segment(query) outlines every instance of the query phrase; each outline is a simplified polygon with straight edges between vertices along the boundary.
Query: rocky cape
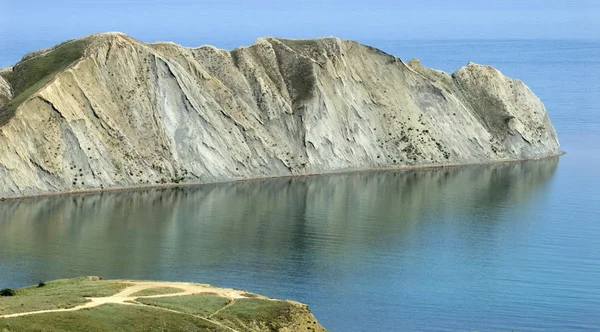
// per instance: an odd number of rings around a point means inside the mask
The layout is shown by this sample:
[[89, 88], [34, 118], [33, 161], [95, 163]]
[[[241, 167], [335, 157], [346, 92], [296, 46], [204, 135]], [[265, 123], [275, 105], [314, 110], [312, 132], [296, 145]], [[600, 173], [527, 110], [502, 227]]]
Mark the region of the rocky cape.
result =
[[178, 183], [196, 183], [355, 170], [469, 164], [545, 157], [561, 153], [557, 136], [542, 103], [523, 82], [506, 77], [493, 67], [470, 63], [451, 74], [422, 67], [417, 59], [406, 63], [377, 49], [354, 42], [331, 37], [307, 40], [260, 38], [253, 45], [228, 51], [209, 46], [187, 48], [168, 42], [147, 44], [120, 33], [103, 33], [65, 42], [52, 48], [27, 54], [19, 63], [0, 72], [0, 197]]

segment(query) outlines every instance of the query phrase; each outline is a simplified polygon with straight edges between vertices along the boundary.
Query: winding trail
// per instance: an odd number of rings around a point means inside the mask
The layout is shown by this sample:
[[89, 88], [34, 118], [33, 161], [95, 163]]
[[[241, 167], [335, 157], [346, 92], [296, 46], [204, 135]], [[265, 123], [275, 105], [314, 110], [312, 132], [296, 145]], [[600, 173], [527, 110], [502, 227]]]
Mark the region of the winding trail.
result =
[[236, 300], [234, 299], [232, 299], [231, 302], [219, 309], [207, 317], [209, 319], [221, 312], [221, 311], [226, 309], [234, 304], [235, 304]]
[[[106, 304], [114, 304], [140, 306], [182, 314], [195, 317], [214, 324], [229, 331], [240, 332], [211, 319], [215, 315], [233, 304], [236, 299], [245, 298], [246, 291], [222, 288], [219, 288], [204, 284], [200, 284], [176, 282], [164, 282], [140, 281], [120, 280], [117, 282], [131, 285], [120, 292], [111, 296], [105, 297], [101, 297], [85, 298], [90, 301], [84, 304], [70, 308], [35, 311], [3, 315], [0, 315], [0, 319], [26, 316], [39, 314], [50, 313], [68, 312], [97, 307]], [[232, 300], [226, 305], [207, 317], [200, 316], [188, 313], [156, 306], [147, 305], [136, 301], [136, 299], [145, 298], [153, 298], [170, 297], [192, 295], [203, 293], [211, 293]], [[154, 288], [175, 288], [181, 290], [180, 292], [156, 295], [142, 296], [133, 295], [144, 290]], [[260, 296], [258, 297], [266, 299], [266, 297]]]

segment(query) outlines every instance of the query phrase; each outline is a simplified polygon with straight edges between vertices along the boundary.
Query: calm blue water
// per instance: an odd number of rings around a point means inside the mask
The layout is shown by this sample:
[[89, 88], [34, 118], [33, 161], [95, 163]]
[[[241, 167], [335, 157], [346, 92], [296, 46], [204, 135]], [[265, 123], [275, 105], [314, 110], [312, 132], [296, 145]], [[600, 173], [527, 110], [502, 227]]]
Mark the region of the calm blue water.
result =
[[[375, 42], [371, 44], [406, 60], [418, 56], [424, 65], [452, 72], [469, 61], [494, 65], [507, 75], [524, 80], [546, 105], [567, 155], [554, 159], [505, 164], [404, 172], [375, 172], [211, 185], [186, 189], [77, 196], [0, 202], [0, 287], [17, 287], [57, 278], [97, 274], [107, 278], [185, 280], [246, 289], [274, 297], [289, 298], [309, 304], [321, 324], [333, 331], [600, 331], [600, 116], [600, 42], [570, 41], [417, 41]], [[7, 51], [0, 63], [11, 56]]]

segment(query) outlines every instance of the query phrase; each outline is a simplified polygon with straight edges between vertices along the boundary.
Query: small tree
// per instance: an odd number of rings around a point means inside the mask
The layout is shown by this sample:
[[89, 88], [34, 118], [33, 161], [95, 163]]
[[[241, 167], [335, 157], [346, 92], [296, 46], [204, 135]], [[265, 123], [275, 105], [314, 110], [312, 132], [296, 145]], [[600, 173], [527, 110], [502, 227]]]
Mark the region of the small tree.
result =
[[5, 296], [3, 297], [11, 296], [15, 296], [16, 294], [16, 293], [13, 289], [7, 288], [0, 290], [0, 296]]

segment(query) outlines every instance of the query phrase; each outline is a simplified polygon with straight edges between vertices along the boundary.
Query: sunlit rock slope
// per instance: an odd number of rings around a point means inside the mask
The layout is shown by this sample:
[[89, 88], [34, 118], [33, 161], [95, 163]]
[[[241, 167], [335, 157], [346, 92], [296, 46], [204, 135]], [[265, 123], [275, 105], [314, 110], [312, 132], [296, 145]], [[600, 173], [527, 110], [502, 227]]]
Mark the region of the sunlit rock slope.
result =
[[542, 103], [523, 82], [505, 77], [495, 68], [470, 63], [452, 74], [425, 68], [416, 61], [405, 62], [371, 47], [336, 38], [305, 40], [260, 38], [253, 45], [228, 51], [209, 46], [187, 48], [171, 43], [146, 44], [120, 33], [103, 33], [65, 42], [52, 48], [28, 54], [17, 65], [0, 71], [0, 196], [4, 197], [43, 193], [172, 183], [197, 182], [318, 173], [360, 169], [434, 165], [467, 164], [543, 157], [560, 153], [557, 136]]

